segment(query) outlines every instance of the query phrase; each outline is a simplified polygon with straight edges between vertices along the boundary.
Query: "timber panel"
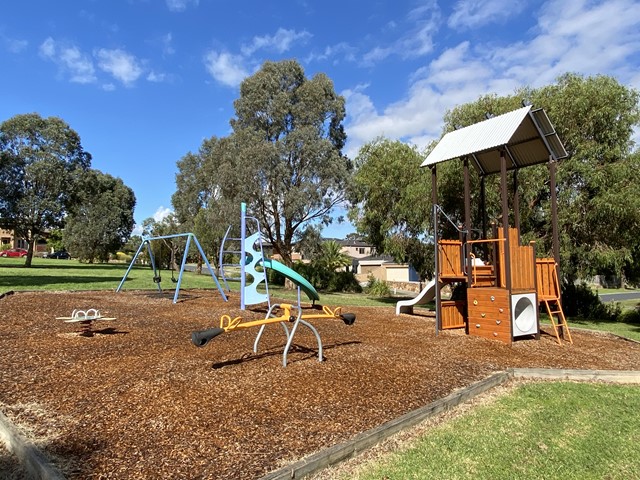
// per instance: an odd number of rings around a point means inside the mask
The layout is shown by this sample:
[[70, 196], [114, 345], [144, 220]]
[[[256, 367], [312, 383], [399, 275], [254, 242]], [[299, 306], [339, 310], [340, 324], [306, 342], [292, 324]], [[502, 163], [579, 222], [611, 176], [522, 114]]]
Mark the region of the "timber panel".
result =
[[510, 344], [512, 335], [509, 302], [509, 292], [505, 289], [497, 288], [493, 288], [476, 288], [467, 290], [468, 314], [468, 329], [469, 335], [478, 336], [501, 341]]
[[539, 301], [545, 300], [554, 300], [560, 297], [559, 287], [557, 277], [556, 264], [554, 258], [544, 258], [542, 259], [536, 259], [537, 291]]
[[446, 329], [465, 328], [465, 310], [466, 302], [462, 300], [456, 301], [441, 301], [440, 305], [441, 307], [441, 329]]
[[462, 267], [462, 242], [455, 240], [440, 240], [438, 243], [440, 278], [464, 278], [465, 276]]
[[[535, 291], [534, 258], [533, 246], [528, 245], [526, 246], [520, 245], [520, 240], [517, 228], [508, 228], [509, 243], [511, 282], [511, 290], [517, 292]], [[503, 242], [498, 242], [498, 261], [500, 265], [498, 279], [498, 286], [504, 288], [507, 286], [506, 278], [505, 259], [505, 248]], [[498, 238], [505, 238], [502, 228], [498, 229]]]

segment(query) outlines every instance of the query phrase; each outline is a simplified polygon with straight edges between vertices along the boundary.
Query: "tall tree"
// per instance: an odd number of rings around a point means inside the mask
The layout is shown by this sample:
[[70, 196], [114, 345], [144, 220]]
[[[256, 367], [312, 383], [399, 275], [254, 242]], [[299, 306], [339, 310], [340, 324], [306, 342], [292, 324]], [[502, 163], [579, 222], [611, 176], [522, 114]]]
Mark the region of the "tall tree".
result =
[[64, 237], [64, 243], [79, 259], [91, 263], [95, 260], [107, 261], [110, 253], [114, 252], [127, 242], [135, 224], [133, 216], [136, 200], [133, 191], [123, 183], [121, 179], [112, 177], [97, 170], [89, 170], [83, 179], [79, 203], [71, 209], [70, 213], [65, 222]]
[[[195, 160], [185, 159], [179, 164], [181, 180], [176, 193], [176, 208], [183, 198], [201, 208], [227, 211], [233, 204], [237, 218], [240, 201], [246, 202], [251, 213], [259, 219], [263, 231], [274, 248], [287, 264], [291, 264], [291, 254], [296, 233], [311, 221], [330, 222], [333, 207], [344, 199], [344, 191], [350, 177], [351, 163], [341, 152], [346, 138], [342, 123], [345, 115], [344, 98], [336, 94], [332, 83], [326, 75], [320, 73], [308, 80], [298, 62], [289, 60], [280, 62], [266, 62], [259, 71], [241, 83], [240, 96], [234, 103], [236, 116], [231, 121], [233, 132], [228, 138], [208, 140], [199, 153], [203, 165], [197, 166]], [[203, 180], [198, 179], [198, 169], [202, 170]], [[192, 180], [199, 187], [191, 191]], [[180, 207], [182, 212], [192, 213], [185, 207]]]
[[34, 245], [38, 237], [47, 230], [61, 227], [65, 216], [69, 209], [77, 199], [77, 191], [80, 178], [90, 166], [91, 155], [83, 150], [79, 135], [62, 120], [55, 117], [42, 118], [38, 113], [16, 115], [0, 124], [0, 221], [3, 227], [13, 229], [18, 236], [28, 240], [28, 253], [24, 266], [31, 266]]
[[376, 248], [377, 252], [390, 254], [398, 261], [411, 263], [422, 278], [430, 277], [433, 269], [433, 247], [426, 242], [425, 233], [431, 231], [431, 217], [430, 176], [428, 172], [419, 168], [423, 158], [416, 148], [400, 142], [379, 138], [361, 147], [356, 160], [356, 168], [350, 193], [351, 206], [349, 213], [350, 218], [357, 228]]

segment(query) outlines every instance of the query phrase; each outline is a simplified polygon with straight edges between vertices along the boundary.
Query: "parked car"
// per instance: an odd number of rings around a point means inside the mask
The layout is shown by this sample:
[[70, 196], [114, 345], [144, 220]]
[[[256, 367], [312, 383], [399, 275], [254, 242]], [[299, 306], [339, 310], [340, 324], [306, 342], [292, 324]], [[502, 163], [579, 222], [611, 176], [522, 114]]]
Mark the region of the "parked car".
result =
[[28, 254], [27, 250], [20, 248], [14, 248], [10, 249], [4, 250], [0, 252], [0, 257], [24, 257]]
[[71, 258], [70, 254], [66, 251], [56, 251], [52, 253], [47, 253], [43, 256], [44, 258], [57, 259], [69, 259]]

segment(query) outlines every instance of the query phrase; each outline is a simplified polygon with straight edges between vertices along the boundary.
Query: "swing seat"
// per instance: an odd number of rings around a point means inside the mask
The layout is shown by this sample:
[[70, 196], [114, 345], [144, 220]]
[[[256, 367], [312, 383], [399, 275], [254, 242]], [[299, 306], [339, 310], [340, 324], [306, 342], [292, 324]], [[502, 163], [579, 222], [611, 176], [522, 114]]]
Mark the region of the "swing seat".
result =
[[159, 274], [158, 276], [154, 276], [153, 278], [153, 282], [157, 284], [161, 283], [161, 277]]

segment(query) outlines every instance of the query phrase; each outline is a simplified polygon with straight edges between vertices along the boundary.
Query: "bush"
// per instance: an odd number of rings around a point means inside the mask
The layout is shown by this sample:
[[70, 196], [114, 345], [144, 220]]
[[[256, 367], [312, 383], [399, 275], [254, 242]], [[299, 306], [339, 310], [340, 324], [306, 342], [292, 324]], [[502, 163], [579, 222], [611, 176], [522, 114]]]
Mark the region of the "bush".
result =
[[362, 292], [362, 288], [352, 272], [338, 271], [332, 271], [321, 264], [314, 262], [310, 263], [296, 262], [293, 267], [294, 270], [310, 282], [318, 290], [329, 292], [347, 292], [358, 293]]
[[376, 279], [371, 273], [368, 277], [368, 282], [367, 286], [365, 290], [369, 296], [378, 297], [386, 297], [391, 295], [391, 291], [387, 283], [384, 281]]
[[579, 317], [590, 320], [619, 321], [622, 313], [621, 307], [617, 303], [607, 304], [603, 303], [597, 293], [592, 290], [587, 284], [583, 283], [578, 285], [572, 284], [563, 286], [562, 297], [562, 305], [565, 315], [569, 317]]

